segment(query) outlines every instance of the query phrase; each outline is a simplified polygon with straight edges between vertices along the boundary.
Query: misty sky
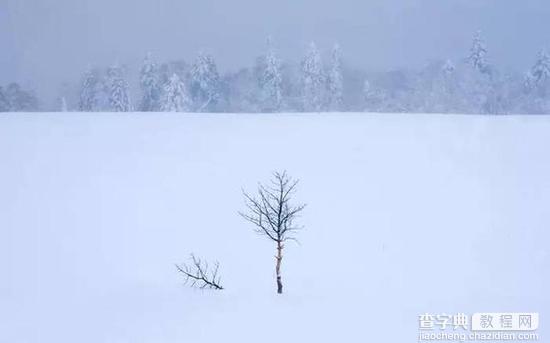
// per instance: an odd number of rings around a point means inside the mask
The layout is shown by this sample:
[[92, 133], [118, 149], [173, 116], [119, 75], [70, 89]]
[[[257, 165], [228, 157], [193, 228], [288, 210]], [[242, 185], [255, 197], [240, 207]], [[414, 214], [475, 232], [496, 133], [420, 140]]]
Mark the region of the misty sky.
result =
[[491, 61], [500, 67], [523, 70], [529, 67], [539, 49], [550, 45], [550, 2], [546, 0], [346, 0], [333, 1], [311, 0], [0, 0], [0, 85], [15, 80], [36, 89], [42, 97], [58, 95], [62, 81], [75, 83], [88, 65], [104, 66], [117, 62], [137, 67], [148, 50], [160, 61], [182, 58], [191, 62], [199, 49], [212, 53], [223, 72], [252, 64], [256, 56], [263, 53], [266, 37], [271, 35], [283, 59], [298, 61], [310, 40], [314, 40], [325, 54], [336, 41], [340, 43], [348, 64], [370, 70], [384, 70], [401, 67], [417, 67], [430, 60], [447, 57], [456, 60], [466, 55], [474, 31], [481, 29], [487, 42]]

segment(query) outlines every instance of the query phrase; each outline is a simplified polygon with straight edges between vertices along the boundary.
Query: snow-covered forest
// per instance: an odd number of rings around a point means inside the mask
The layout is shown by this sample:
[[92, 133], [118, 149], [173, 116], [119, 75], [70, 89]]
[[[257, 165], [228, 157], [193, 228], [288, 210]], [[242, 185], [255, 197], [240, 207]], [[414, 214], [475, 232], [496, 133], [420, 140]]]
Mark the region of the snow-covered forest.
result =
[[15, 82], [0, 89], [0, 111], [90, 111], [113, 112], [143, 111], [164, 112], [334, 112], [340, 111], [414, 113], [529, 114], [550, 114], [550, 55], [543, 49], [533, 53], [532, 64], [522, 73], [503, 70], [493, 63], [490, 46], [484, 39], [481, 32], [477, 32], [472, 39], [470, 50], [455, 59], [444, 58], [427, 63], [419, 70], [401, 69], [379, 72], [361, 70], [346, 63], [345, 49], [336, 44], [332, 47], [319, 47], [313, 42], [304, 49], [302, 61], [297, 62], [281, 60], [274, 42], [270, 38], [254, 65], [231, 72], [220, 73], [215, 56], [200, 51], [194, 61], [158, 61], [151, 53], [146, 56], [139, 71], [125, 65], [95, 66], [85, 71], [80, 80], [71, 80], [73, 85], [56, 99], [39, 99], [38, 95], [23, 89]]

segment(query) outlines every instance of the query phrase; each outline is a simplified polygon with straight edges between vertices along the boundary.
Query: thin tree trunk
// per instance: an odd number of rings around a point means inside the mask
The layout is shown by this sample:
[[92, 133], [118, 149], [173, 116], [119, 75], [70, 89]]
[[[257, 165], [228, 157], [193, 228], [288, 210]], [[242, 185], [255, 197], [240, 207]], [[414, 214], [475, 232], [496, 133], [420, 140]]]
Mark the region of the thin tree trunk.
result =
[[283, 246], [281, 241], [277, 241], [277, 246], [276, 267], [277, 287], [277, 293], [282, 295], [283, 291], [283, 287], [281, 275], [281, 264], [283, 256], [282, 253]]

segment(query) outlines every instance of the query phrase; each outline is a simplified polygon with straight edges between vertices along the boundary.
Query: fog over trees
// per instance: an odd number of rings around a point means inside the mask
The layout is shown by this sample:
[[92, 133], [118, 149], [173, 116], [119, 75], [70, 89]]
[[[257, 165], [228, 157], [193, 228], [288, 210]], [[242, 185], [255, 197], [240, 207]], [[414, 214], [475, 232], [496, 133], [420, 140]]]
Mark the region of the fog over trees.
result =
[[[338, 44], [320, 48], [312, 41], [303, 51], [303, 58], [298, 62], [281, 60], [274, 40], [268, 37], [266, 46], [253, 65], [243, 67], [235, 71], [220, 73], [214, 56], [201, 50], [190, 64], [185, 60], [157, 61], [154, 55], [148, 53], [140, 69], [136, 70], [124, 65], [115, 64], [109, 67], [94, 66], [83, 72], [81, 78], [71, 83], [76, 85], [58, 96], [54, 107], [40, 102], [34, 92], [23, 89], [16, 82], [0, 88], [0, 111], [97, 111], [120, 112], [136, 111], [153, 112], [334, 112], [347, 111], [368, 112], [413, 113], [517, 114], [527, 113], [540, 114], [550, 113], [549, 93], [550, 57], [544, 49], [533, 55], [533, 66], [526, 67], [524, 73], [516, 73], [494, 65], [489, 42], [485, 40], [482, 32], [476, 31], [471, 40], [471, 47], [462, 57], [453, 60], [444, 56], [417, 69], [398, 69], [381, 72], [366, 72], [347, 63], [346, 49]], [[58, 99], [64, 99], [61, 106]], [[138, 80], [132, 85], [131, 80]]]

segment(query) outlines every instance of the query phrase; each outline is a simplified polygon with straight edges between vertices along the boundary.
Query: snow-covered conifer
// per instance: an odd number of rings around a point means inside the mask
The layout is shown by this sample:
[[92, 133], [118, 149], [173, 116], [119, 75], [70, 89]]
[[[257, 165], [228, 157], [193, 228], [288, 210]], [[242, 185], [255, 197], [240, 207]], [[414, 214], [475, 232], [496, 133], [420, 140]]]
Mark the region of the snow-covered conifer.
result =
[[541, 50], [538, 55], [536, 62], [528, 74], [528, 78], [527, 80], [529, 88], [537, 88], [543, 86], [550, 78], [550, 57], [545, 50]]
[[98, 94], [99, 80], [97, 71], [90, 69], [85, 73], [81, 86], [79, 101], [78, 107], [80, 111], [89, 112], [98, 110]]
[[189, 112], [191, 109], [191, 102], [188, 96], [185, 85], [181, 80], [178, 75], [174, 73], [165, 86], [163, 94], [161, 100], [161, 110], [165, 112]]
[[319, 111], [322, 109], [323, 99], [324, 78], [321, 57], [316, 45], [312, 42], [306, 55], [302, 62], [301, 68], [302, 66], [303, 104], [304, 111]]
[[123, 71], [119, 66], [115, 65], [115, 66], [110, 67], [107, 73], [108, 78], [109, 94], [109, 104], [112, 111], [117, 112], [128, 112], [132, 110], [131, 105], [129, 94], [129, 86], [123, 76]]
[[60, 96], [59, 103], [60, 101], [59, 106], [61, 108], [59, 108], [61, 112], [68, 112], [68, 106], [66, 100], [66, 98], [62, 96], [61, 98]]
[[341, 56], [341, 49], [337, 43], [333, 48], [331, 58], [331, 64], [328, 76], [329, 108], [332, 110], [341, 110], [343, 101], [343, 78]]
[[268, 47], [265, 59], [265, 68], [263, 72], [261, 83], [262, 89], [264, 93], [264, 110], [276, 112], [280, 110], [282, 105], [282, 76], [280, 70], [280, 61], [277, 57], [271, 43], [271, 39], [268, 39]]
[[192, 80], [191, 87], [191, 94], [199, 112], [213, 109], [219, 99], [219, 95], [220, 79], [215, 62], [211, 56], [200, 52], [191, 70], [191, 76]]
[[383, 91], [372, 86], [368, 80], [365, 80], [363, 86], [363, 93], [365, 104], [365, 110], [371, 112], [383, 112], [386, 108], [386, 95]]
[[474, 36], [468, 59], [469, 64], [476, 70], [482, 73], [487, 73], [489, 70], [488, 64], [486, 59], [487, 51], [486, 45], [484, 41], [481, 36], [481, 32], [477, 31]]
[[141, 111], [155, 111], [159, 109], [159, 104], [161, 93], [161, 89], [159, 79], [159, 71], [157, 66], [150, 53], [146, 57], [143, 63], [142, 67], [140, 71], [140, 84], [142, 92]]
[[0, 112], [6, 112], [10, 110], [10, 108], [9, 103], [2, 87], [0, 87]]
[[7, 87], [5, 93], [6, 100], [9, 105], [9, 111], [17, 112], [26, 111], [34, 111], [38, 110], [38, 100], [33, 92], [27, 91], [22, 89], [18, 83], [10, 83]]

